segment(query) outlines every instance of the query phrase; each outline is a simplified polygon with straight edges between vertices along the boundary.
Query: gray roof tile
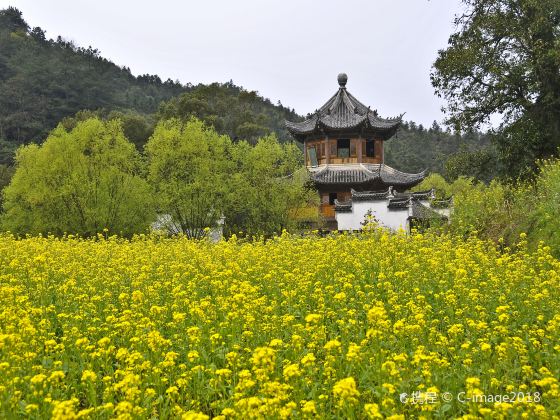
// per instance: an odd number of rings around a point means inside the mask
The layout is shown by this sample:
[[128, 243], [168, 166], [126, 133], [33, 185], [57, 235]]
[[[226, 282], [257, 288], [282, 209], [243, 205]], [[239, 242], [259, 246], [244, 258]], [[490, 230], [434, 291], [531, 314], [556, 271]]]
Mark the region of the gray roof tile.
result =
[[415, 185], [422, 181], [426, 175], [426, 171], [415, 174], [404, 173], [384, 164], [346, 164], [334, 165], [324, 165], [310, 169], [311, 177], [316, 184], [325, 185], [358, 184], [364, 184], [379, 181], [388, 186], [403, 187], [410, 187]]

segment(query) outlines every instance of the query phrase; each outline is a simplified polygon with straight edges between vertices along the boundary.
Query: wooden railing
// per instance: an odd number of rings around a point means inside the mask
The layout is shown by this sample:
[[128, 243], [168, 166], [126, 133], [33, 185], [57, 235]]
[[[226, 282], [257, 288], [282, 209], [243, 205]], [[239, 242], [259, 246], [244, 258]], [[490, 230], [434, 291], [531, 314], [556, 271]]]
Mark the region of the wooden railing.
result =
[[[374, 164], [382, 163], [380, 157], [363, 157], [360, 162], [359, 158], [353, 157], [345, 158], [331, 157], [329, 164], [343, 164], [354, 163], [352, 164], [361, 163], [376, 163]], [[318, 159], [318, 165], [323, 165], [327, 163], [326, 158], [323, 157]], [[307, 165], [310, 165], [309, 161]]]

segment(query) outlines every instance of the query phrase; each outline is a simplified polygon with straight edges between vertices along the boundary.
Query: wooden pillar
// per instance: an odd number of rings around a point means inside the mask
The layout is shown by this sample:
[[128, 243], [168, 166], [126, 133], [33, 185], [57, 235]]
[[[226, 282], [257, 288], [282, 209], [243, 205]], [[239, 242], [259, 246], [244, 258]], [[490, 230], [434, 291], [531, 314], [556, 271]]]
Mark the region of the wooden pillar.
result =
[[325, 151], [325, 163], [328, 164], [330, 163], [330, 142], [328, 136], [326, 136], [324, 141], [325, 143], [326, 150]]
[[380, 163], [384, 163], [383, 140], [377, 139], [374, 142], [375, 157], [379, 162]]
[[357, 152], [357, 161], [358, 163], [362, 163], [363, 161], [363, 153], [362, 155], [363, 147], [363, 141], [364, 141], [361, 136], [358, 137]]

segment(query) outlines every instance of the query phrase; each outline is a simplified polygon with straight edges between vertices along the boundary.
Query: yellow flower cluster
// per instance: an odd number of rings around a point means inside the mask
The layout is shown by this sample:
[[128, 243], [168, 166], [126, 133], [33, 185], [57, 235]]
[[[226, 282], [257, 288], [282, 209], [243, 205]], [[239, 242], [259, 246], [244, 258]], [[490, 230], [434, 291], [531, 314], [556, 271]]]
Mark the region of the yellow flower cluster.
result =
[[[216, 244], [179, 238], [139, 237], [132, 240], [99, 237], [91, 240], [70, 237], [15, 239], [8, 235], [0, 236], [0, 418], [182, 418], [186, 419], [309, 418], [401, 418], [416, 417], [559, 418], [560, 406], [560, 264], [544, 245], [529, 253], [522, 240], [515, 249], [503, 249], [479, 240], [427, 235], [393, 235], [375, 231], [366, 235], [298, 238], [287, 235], [261, 242], [224, 241]], [[512, 401], [473, 401], [484, 395], [539, 395]], [[463, 396], [463, 401], [441, 399], [443, 393]], [[412, 394], [430, 399], [429, 403], [415, 403]]]

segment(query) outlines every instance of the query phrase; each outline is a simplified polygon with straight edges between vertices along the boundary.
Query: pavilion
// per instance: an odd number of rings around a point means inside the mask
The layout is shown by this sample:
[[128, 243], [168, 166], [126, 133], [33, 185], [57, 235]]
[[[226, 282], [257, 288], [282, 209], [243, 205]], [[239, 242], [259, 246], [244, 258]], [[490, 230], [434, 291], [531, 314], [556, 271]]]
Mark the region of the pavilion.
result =
[[[300, 122], [286, 121], [286, 127], [293, 137], [303, 145], [306, 166], [321, 198], [320, 213], [332, 229], [338, 229], [336, 212], [338, 207], [342, 214], [352, 210], [352, 201], [361, 193], [373, 194], [377, 201], [382, 197], [390, 201], [397, 198], [395, 194], [402, 193], [420, 183], [426, 177], [426, 171], [415, 173], [402, 172], [389, 166], [384, 163], [384, 142], [394, 136], [402, 122], [402, 115], [395, 118], [381, 118], [377, 112], [359, 101], [346, 88], [348, 77], [342, 72], [338, 77], [339, 89], [326, 103], [304, 121]], [[407, 202], [414, 202], [416, 207], [422, 204], [411, 195]], [[387, 206], [390, 212], [391, 207], [388, 201]]]

